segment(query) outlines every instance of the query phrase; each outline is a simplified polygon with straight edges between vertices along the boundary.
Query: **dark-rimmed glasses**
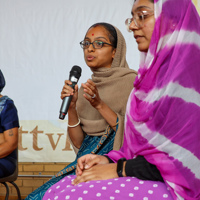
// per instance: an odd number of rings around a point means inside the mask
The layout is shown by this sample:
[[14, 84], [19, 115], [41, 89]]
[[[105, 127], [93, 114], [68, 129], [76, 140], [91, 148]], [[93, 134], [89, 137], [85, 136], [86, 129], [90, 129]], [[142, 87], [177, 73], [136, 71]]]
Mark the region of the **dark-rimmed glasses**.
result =
[[153, 15], [154, 15], [154, 11], [149, 11], [145, 10], [143, 11], [139, 11], [135, 13], [134, 14], [132, 18], [127, 18], [125, 22], [125, 24], [127, 28], [127, 29], [130, 33], [132, 31], [129, 28], [130, 24], [134, 21], [135, 25], [139, 28], [145, 27], [144, 26], [144, 20], [149, 17]]
[[92, 42], [86, 41], [88, 40], [84, 40], [80, 42], [80, 46], [84, 49], [90, 48], [89, 47], [92, 43], [93, 48], [95, 49], [99, 49], [103, 47], [105, 43], [106, 44], [112, 46], [114, 45], [98, 40]]

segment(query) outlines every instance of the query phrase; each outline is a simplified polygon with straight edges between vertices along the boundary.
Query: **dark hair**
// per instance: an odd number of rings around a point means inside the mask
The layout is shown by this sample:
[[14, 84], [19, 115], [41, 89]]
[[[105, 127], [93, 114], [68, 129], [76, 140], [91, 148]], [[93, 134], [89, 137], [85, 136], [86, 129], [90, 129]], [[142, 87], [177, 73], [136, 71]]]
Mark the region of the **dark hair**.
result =
[[118, 42], [117, 36], [117, 32], [115, 28], [110, 24], [103, 22], [99, 22], [101, 23], [96, 23], [91, 26], [88, 30], [95, 27], [100, 26], [104, 27], [107, 32], [108, 32], [108, 36], [111, 43], [114, 48], [117, 48], [117, 40]]
[[5, 86], [5, 79], [3, 74], [0, 69], [0, 93], [2, 91]]

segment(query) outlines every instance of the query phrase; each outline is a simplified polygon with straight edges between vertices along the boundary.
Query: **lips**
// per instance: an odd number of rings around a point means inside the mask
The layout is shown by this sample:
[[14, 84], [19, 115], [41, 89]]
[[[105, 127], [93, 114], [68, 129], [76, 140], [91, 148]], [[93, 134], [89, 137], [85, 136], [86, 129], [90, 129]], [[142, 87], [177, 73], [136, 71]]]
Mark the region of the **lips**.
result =
[[91, 55], [88, 55], [87, 58], [88, 61], [92, 61], [95, 57]]
[[136, 42], [139, 42], [142, 37], [143, 39], [143, 36], [139, 35], [134, 35], [134, 37], [136, 40]]

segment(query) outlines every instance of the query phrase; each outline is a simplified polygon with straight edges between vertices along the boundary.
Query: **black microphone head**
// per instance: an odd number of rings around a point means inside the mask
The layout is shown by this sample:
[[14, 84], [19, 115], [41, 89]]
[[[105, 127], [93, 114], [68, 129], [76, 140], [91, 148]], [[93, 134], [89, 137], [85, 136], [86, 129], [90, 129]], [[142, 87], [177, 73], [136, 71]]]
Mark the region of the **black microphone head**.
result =
[[70, 77], [73, 76], [75, 76], [78, 80], [80, 78], [82, 70], [81, 67], [80, 67], [76, 65], [74, 66], [73, 66], [70, 72]]

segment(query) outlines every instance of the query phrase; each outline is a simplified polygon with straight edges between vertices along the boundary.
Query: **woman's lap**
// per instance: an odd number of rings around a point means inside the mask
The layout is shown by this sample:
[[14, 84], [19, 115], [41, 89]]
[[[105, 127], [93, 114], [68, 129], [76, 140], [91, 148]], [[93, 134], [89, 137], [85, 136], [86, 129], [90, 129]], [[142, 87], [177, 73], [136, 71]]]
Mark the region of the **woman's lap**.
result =
[[[34, 191], [26, 197], [26, 200], [41, 200], [46, 191], [53, 185], [55, 184], [63, 178], [63, 177], [76, 174], [75, 173], [75, 172], [77, 161], [78, 158], [86, 154], [91, 153], [91, 151], [96, 154], [102, 155], [107, 153], [112, 150], [114, 140], [115, 132], [113, 131], [106, 135], [108, 135], [107, 137], [97, 136], [86, 136], [82, 145], [79, 151], [75, 161], [71, 163], [58, 173], [56, 174], [59, 176], [54, 177], [47, 182], [43, 185]], [[103, 141], [102, 139], [103, 137]]]
[[75, 200], [102, 199], [107, 200], [113, 199], [117, 200], [118, 199], [122, 199], [153, 200], [157, 199], [162, 200], [171, 200], [173, 199], [169, 191], [164, 183], [155, 181], [146, 181], [140, 180], [136, 178], [130, 177], [126, 177], [106, 180], [96, 181], [92, 181], [80, 184], [76, 186], [72, 186], [71, 182], [75, 177], [74, 175], [65, 177], [60, 181], [52, 186], [52, 187], [48, 189], [44, 196], [43, 200], [56, 200], [71, 199]]

